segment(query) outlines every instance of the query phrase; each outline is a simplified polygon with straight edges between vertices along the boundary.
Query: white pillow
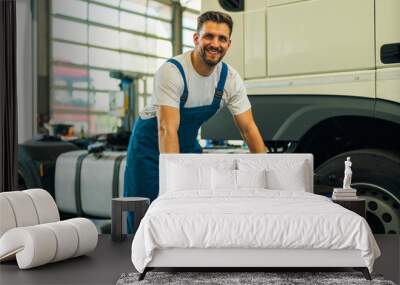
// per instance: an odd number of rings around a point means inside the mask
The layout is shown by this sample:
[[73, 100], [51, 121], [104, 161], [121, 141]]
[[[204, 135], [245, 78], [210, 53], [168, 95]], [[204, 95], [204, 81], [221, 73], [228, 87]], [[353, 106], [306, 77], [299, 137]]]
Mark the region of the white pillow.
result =
[[263, 170], [236, 170], [237, 182], [237, 186], [239, 189], [242, 188], [267, 188], [267, 172], [264, 168]]
[[267, 181], [266, 170], [228, 170], [218, 169], [212, 168], [212, 184], [214, 190], [236, 190], [242, 188], [267, 188]]
[[267, 161], [259, 159], [250, 159], [252, 160], [239, 159], [237, 163], [238, 163], [238, 170], [255, 170], [266, 169], [267, 189], [280, 190], [307, 191], [309, 182], [306, 174], [307, 166], [306, 161], [294, 161], [290, 160], [274, 161]]
[[215, 190], [221, 189], [230, 190], [236, 190], [237, 188], [236, 170], [226, 169], [220, 169], [212, 168], [212, 188]]
[[301, 191], [305, 192], [307, 188], [307, 182], [305, 168], [305, 163], [304, 162], [300, 163], [293, 164], [291, 168], [279, 168], [269, 169], [267, 172], [267, 179], [268, 183], [267, 184], [269, 189], [280, 190]]
[[167, 181], [167, 191], [181, 191], [199, 189], [203, 189], [207, 190], [212, 188], [211, 181], [211, 167], [197, 166], [188, 166], [179, 164], [171, 163], [169, 165]]

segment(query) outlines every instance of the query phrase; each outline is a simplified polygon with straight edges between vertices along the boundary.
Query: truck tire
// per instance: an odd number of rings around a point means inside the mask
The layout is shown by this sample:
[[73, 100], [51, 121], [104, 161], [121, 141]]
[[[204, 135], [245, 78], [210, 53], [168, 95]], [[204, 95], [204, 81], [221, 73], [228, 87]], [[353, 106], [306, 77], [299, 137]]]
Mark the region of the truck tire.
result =
[[49, 141], [31, 140], [18, 145], [18, 152], [17, 156], [18, 164], [18, 189], [21, 190], [32, 188], [42, 188], [49, 192], [54, 197], [54, 183], [55, 165], [57, 157], [62, 153], [78, 149], [78, 147], [68, 142], [58, 141]]
[[[349, 155], [351, 157], [353, 174], [351, 186], [357, 190], [357, 195], [366, 199], [366, 218], [373, 232], [373, 233], [400, 234], [400, 153], [395, 151], [376, 149], [361, 149], [342, 153], [322, 163], [315, 171], [316, 179], [317, 184], [327, 185], [331, 192], [333, 187], [342, 187], [344, 172], [344, 162]], [[318, 193], [318, 189], [324, 189], [316, 187], [316, 194], [324, 194]]]
[[42, 184], [40, 178], [37, 168], [31, 160], [25, 159], [20, 156], [18, 156], [17, 173], [18, 171], [18, 190], [24, 190], [34, 188], [42, 188]]

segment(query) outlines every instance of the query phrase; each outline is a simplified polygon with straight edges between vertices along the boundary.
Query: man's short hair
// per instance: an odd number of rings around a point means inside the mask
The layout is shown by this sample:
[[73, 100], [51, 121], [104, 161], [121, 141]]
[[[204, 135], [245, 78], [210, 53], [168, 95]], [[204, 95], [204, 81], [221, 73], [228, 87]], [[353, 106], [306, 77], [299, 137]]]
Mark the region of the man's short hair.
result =
[[200, 15], [197, 19], [197, 32], [199, 33], [202, 27], [205, 22], [210, 21], [218, 23], [223, 23], [227, 24], [230, 30], [230, 35], [232, 34], [233, 24], [232, 18], [227, 14], [222, 12], [214, 11], [207, 11]]

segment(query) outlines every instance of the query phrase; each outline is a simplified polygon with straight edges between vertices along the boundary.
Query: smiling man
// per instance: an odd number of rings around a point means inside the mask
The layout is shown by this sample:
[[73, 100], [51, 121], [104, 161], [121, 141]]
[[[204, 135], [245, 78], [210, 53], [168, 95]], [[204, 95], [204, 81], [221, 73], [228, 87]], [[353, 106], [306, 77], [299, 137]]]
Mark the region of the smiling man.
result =
[[197, 140], [198, 131], [201, 125], [226, 105], [232, 114], [236, 124], [252, 153], [265, 153], [267, 150], [252, 115], [251, 108], [242, 79], [234, 69], [221, 61], [231, 45], [231, 37], [233, 25], [231, 17], [224, 13], [209, 11], [199, 16], [197, 30], [193, 37], [195, 47], [193, 51], [188, 51], [169, 60], [161, 66], [155, 74], [154, 87], [151, 104], [145, 108], [136, 122], [130, 139], [125, 176], [125, 196], [136, 196], [147, 197], [153, 200], [158, 196], [159, 187], [158, 166], [160, 153], [200, 153], [201, 149]]

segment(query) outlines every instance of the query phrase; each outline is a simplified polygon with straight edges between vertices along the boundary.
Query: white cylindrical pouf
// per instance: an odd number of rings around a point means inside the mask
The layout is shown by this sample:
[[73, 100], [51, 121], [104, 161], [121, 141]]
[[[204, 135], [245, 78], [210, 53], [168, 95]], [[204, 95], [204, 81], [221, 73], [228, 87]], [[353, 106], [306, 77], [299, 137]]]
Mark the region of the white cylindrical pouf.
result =
[[10, 229], [15, 228], [16, 226], [16, 222], [14, 213], [10, 203], [7, 198], [1, 195], [3, 193], [0, 193], [0, 238], [6, 232]]
[[69, 223], [74, 226], [78, 234], [79, 241], [78, 244], [78, 248], [74, 256], [74, 257], [85, 254], [95, 249], [97, 245], [98, 239], [98, 233], [96, 228], [94, 224], [89, 220], [85, 218], [75, 218], [64, 221]]
[[34, 205], [32, 200], [29, 195], [21, 191], [13, 191], [9, 192], [4, 192], [0, 194], [9, 201], [14, 213], [17, 227], [22, 227], [35, 225], [39, 223], [38, 216]]
[[40, 224], [35, 226], [14, 228], [5, 233], [0, 240], [0, 258], [4, 258], [8, 256], [8, 259], [16, 254], [17, 263], [20, 269], [26, 269], [39, 266], [51, 262], [55, 255], [56, 254], [57, 244], [56, 236], [51, 229], [43, 227]]
[[37, 212], [39, 220], [39, 224], [49, 223], [59, 221], [60, 218], [57, 206], [52, 196], [46, 191], [42, 189], [29, 189], [22, 192], [29, 195], [33, 202]]
[[52, 230], [56, 236], [57, 242], [57, 249], [55, 257], [50, 262], [55, 262], [73, 257], [76, 252], [78, 248], [78, 235], [76, 231], [71, 224], [65, 221], [60, 221], [62, 222], [57, 222], [45, 224], [41, 226], [46, 227]]

